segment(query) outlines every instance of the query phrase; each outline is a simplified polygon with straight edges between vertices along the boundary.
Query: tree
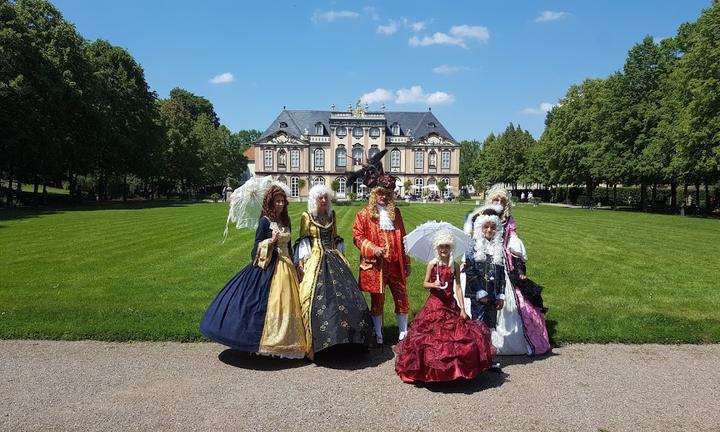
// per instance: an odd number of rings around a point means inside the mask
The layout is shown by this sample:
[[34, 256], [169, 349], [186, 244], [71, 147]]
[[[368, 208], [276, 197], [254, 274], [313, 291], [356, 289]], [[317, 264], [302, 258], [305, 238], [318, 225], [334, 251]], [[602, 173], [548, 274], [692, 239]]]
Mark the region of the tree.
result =
[[[470, 141], [464, 140], [460, 144], [460, 158], [459, 181], [461, 186], [472, 185], [478, 178], [480, 174], [478, 164], [481, 151], [481, 144], [475, 140]], [[406, 189], [410, 187], [407, 185]]]

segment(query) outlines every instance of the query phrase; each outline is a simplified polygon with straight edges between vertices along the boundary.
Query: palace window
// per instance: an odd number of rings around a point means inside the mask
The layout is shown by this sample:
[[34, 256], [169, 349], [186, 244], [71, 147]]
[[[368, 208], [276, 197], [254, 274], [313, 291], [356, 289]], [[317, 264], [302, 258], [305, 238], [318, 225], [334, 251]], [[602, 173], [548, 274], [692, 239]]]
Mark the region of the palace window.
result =
[[424, 168], [424, 155], [422, 151], [416, 151], [415, 154], [415, 170], [423, 170]]
[[313, 185], [325, 185], [325, 181], [324, 177], [320, 176], [318, 176], [314, 178]]
[[316, 148], [314, 152], [314, 168], [316, 171], [320, 171], [324, 170], [324, 150], [320, 148]]
[[401, 154], [400, 150], [394, 148], [391, 152], [391, 171], [394, 172], [399, 172], [401, 167]]
[[336, 136], [339, 137], [345, 137], [347, 134], [347, 128], [343, 126], [340, 126], [336, 128]]
[[369, 134], [371, 138], [376, 138], [380, 137], [380, 129], [377, 127], [373, 127], [369, 129]]
[[338, 194], [342, 196], [344, 196], [346, 191], [346, 178], [344, 177], [340, 177], [337, 179], [338, 183]]
[[358, 144], [354, 146], [352, 151], [353, 163], [354, 166], [358, 166], [362, 165], [363, 161], [363, 150], [362, 145]]
[[296, 176], [292, 176], [294, 177], [291, 177], [290, 187], [291, 191], [291, 197], [298, 197], [299, 195], [299, 178]]
[[416, 178], [414, 182], [415, 190], [415, 195], [420, 195], [422, 192], [422, 188], [423, 190], [424, 183], [422, 178], [418, 177], [419, 178]]
[[364, 132], [362, 127], [354, 127], [352, 132], [353, 136], [354, 137], [359, 138], [363, 136]]
[[443, 151], [441, 154], [442, 169], [445, 170], [449, 170], [451, 166], [451, 159], [450, 155], [451, 155], [449, 151]]
[[368, 158], [372, 158], [374, 156], [378, 153], [379, 153], [379, 150], [377, 145], [372, 145], [368, 153]]
[[324, 128], [322, 123], [319, 122], [315, 124], [315, 135], [324, 135]]
[[400, 134], [400, 125], [396, 122], [395, 124], [394, 122], [391, 128], [392, 135], [397, 136], [401, 135]]
[[347, 165], [347, 154], [346, 150], [344, 146], [340, 145], [336, 150], [336, 159], [335, 164], [337, 168], [345, 168]]
[[264, 165], [265, 169], [267, 169], [272, 170], [273, 166], [273, 151], [270, 149], [266, 149], [264, 152]]
[[292, 149], [291, 152], [291, 169], [298, 170], [300, 166], [300, 150], [296, 149]]

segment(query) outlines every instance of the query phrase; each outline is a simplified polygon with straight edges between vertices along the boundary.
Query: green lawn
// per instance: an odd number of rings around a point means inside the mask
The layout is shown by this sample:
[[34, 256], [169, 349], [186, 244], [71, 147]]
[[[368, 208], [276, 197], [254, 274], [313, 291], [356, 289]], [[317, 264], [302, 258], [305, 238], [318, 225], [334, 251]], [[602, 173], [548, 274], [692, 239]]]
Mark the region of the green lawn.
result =
[[[99, 208], [90, 207], [67, 210], [41, 211], [0, 210], [0, 338], [202, 341], [197, 325], [206, 306], [232, 275], [248, 263], [254, 232], [232, 230], [225, 244], [221, 242], [226, 214], [226, 204], [172, 204], [160, 205], [130, 204]], [[514, 209], [520, 233], [529, 252], [528, 275], [545, 286], [544, 297], [550, 311], [546, 317], [555, 343], [582, 342], [720, 342], [720, 290], [717, 282], [720, 221], [624, 212], [521, 206]], [[471, 205], [449, 204], [415, 204], [401, 207], [408, 230], [429, 219], [443, 219], [460, 226]], [[428, 293], [420, 287], [425, 265], [417, 262], [408, 284], [413, 312], [420, 310]], [[349, 244], [352, 221], [358, 206], [336, 207], [341, 234]], [[291, 204], [291, 218], [296, 224], [305, 204]], [[347, 256], [356, 272], [358, 251], [350, 244]], [[387, 324], [393, 326], [392, 301], [389, 297], [386, 303]]]

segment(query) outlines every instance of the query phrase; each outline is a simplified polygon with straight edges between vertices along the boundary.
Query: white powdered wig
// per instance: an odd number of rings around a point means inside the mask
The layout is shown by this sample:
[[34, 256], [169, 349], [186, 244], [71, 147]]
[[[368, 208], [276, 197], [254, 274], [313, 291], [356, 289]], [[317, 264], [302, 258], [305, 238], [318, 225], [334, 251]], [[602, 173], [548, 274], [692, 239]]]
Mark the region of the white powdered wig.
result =
[[331, 189], [326, 186], [322, 184], [317, 184], [311, 188], [309, 192], [308, 203], [308, 211], [312, 216], [316, 218], [318, 216], [317, 211], [317, 201], [321, 196], [326, 195], [328, 199], [328, 216], [332, 218], [332, 205], [331, 200], [334, 195]]
[[482, 206], [478, 207], [473, 210], [466, 216], [463, 229], [466, 234], [473, 236], [474, 232], [473, 223], [475, 218], [481, 217], [483, 213], [487, 210], [491, 210], [499, 216], [503, 214], [504, 209], [502, 205], [498, 204], [487, 204]]
[[509, 217], [511, 212], [510, 208], [512, 205], [511, 195], [509, 191], [505, 188], [503, 184], [497, 183], [492, 186], [486, 193], [486, 199], [485, 201], [486, 205], [490, 205], [494, 199], [499, 198], [503, 198], [506, 204], [501, 215], [502, 219], [505, 220]]
[[[475, 240], [474, 251], [474, 257], [475, 261], [482, 262], [486, 261], [486, 255], [492, 256], [493, 263], [499, 265], [503, 265], [504, 254], [503, 241], [503, 226], [498, 216], [492, 215], [481, 215], [476, 220], [474, 224], [474, 236]], [[486, 239], [482, 232], [482, 228], [487, 224], [493, 224], [496, 228], [496, 232], [494, 236], [491, 240]]]
[[442, 264], [439, 256], [438, 249], [439, 245], [450, 245], [450, 251], [449, 262], [448, 264], [452, 266], [453, 260], [454, 260], [455, 240], [452, 234], [446, 229], [441, 229], [433, 235], [432, 242], [433, 247], [435, 251], [435, 257], [434, 262], [438, 265]]

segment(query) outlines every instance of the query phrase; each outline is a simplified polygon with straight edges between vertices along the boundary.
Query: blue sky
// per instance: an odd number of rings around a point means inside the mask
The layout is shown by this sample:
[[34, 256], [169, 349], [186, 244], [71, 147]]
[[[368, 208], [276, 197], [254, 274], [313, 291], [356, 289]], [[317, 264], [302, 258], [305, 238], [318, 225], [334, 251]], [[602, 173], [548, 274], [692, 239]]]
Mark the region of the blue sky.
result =
[[623, 66], [628, 50], [648, 34], [658, 39], [674, 36], [681, 22], [695, 21], [712, 0], [480, 1], [399, 1], [373, 2], [329, 1], [243, 1], [135, 0], [114, 1], [57, 0], [53, 2], [86, 39], [102, 38], [127, 49], [143, 67], [151, 89], [164, 99], [173, 87], [181, 87], [211, 100], [222, 122], [233, 131], [252, 128], [264, 130], [283, 108], [329, 110], [333, 103], [340, 109], [362, 97], [375, 110], [384, 102], [388, 110], [419, 111], [431, 109], [456, 139], [483, 139], [491, 132], [499, 133], [512, 121], [539, 137], [544, 128], [545, 111], [563, 97], [569, 86], [591, 77], [605, 77]]

